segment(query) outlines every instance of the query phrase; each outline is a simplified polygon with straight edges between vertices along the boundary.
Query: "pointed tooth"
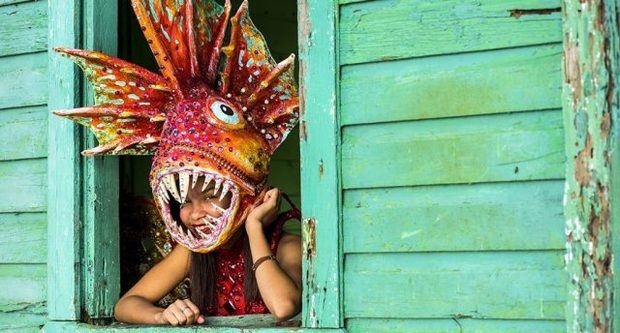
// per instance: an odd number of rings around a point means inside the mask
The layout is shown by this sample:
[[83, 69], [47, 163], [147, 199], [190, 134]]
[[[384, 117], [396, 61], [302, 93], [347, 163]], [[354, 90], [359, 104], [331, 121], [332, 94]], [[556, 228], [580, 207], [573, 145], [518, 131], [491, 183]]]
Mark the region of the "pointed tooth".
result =
[[189, 178], [189, 173], [187, 172], [181, 171], [179, 174], [180, 200], [181, 199], [180, 203], [185, 203], [185, 201], [188, 191], [188, 187], [190, 183]]
[[204, 192], [213, 178], [213, 175], [207, 174], [206, 173], [205, 178], [202, 188], [201, 192]]
[[207, 215], [207, 219], [212, 223], [208, 223], [207, 225], [210, 225], [214, 227], [218, 225], [220, 221], [216, 218], [209, 215]]
[[191, 242], [195, 242], [195, 238], [189, 229], [187, 229], [186, 234], [186, 235]]
[[196, 231], [198, 234], [200, 236], [204, 238], [208, 238], [209, 236], [203, 232], [198, 229], [196, 229]]
[[164, 183], [160, 183], [159, 190], [161, 196], [162, 196], [166, 203], [169, 203], [170, 198], [168, 192]]
[[182, 203], [180, 197], [179, 193], [177, 189], [176, 182], [174, 175], [175, 174], [170, 174], [164, 177], [164, 183], [166, 186], [168, 190], [179, 203]]
[[223, 214], [227, 211], [224, 209], [212, 202], [210, 202], [210, 203], [214, 209], [215, 209], [221, 213]]
[[226, 195], [230, 188], [230, 184], [227, 182], [225, 182], [222, 189], [219, 200], [221, 201]]
[[191, 189], [193, 189], [194, 188], [200, 175], [198, 172], [194, 171], [192, 172], [192, 176]]
[[215, 181], [214, 190], [214, 192], [212, 193], [216, 194], [218, 193], [220, 186], [222, 183], [222, 178], [217, 177]]

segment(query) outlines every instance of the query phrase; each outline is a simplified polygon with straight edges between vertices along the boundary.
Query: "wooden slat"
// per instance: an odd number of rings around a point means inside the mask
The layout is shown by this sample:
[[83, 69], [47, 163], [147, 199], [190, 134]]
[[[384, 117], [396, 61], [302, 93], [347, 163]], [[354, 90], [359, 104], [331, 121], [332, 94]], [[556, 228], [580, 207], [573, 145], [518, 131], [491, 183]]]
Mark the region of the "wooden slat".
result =
[[490, 51], [346, 66], [342, 67], [341, 86], [341, 113], [342, 125], [390, 121], [422, 119], [510, 112], [561, 108], [561, 62], [562, 48], [560, 43], [552, 45]]
[[33, 159], [31, 160], [10, 161], [0, 162], [0, 199], [0, 212], [42, 212], [46, 210], [46, 187], [47, 183], [46, 170], [46, 159]]
[[5, 332], [35, 333], [40, 333], [42, 327], [46, 321], [46, 314], [37, 314], [18, 312], [10, 312], [6, 313], [0, 312], [0, 331]]
[[46, 290], [46, 266], [43, 264], [0, 264], [0, 296], [0, 313], [10, 311], [18, 311], [41, 314], [45, 312]]
[[[394, 0], [381, 0], [345, 5], [341, 7], [339, 44], [341, 64], [346, 64], [471, 51], [502, 48], [556, 42], [560, 42], [562, 38], [560, 7], [560, 0], [455, 0], [437, 1], [415, 0], [406, 1]], [[511, 16], [512, 10], [547, 9], [553, 11], [548, 14], [522, 15], [518, 17]]]
[[38, 1], [36, 0], [0, 0], [0, 6], [4, 6], [8, 5], [21, 3], [33, 1]]
[[337, 57], [336, 39], [337, 5], [335, 0], [300, 0], [298, 4], [300, 73], [301, 82], [300, 97], [300, 125], [301, 177], [303, 215], [302, 232], [304, 237], [302, 263], [303, 269], [302, 326], [310, 328], [340, 328], [344, 324], [342, 314], [342, 254], [340, 231], [341, 186], [339, 176], [339, 159], [340, 127], [337, 116], [337, 91], [339, 72]]
[[46, 157], [47, 153], [47, 113], [48, 111], [46, 106], [34, 107], [10, 109], [0, 111], [0, 142], [3, 142], [0, 146], [0, 160], [9, 160], [35, 158]]
[[47, 74], [48, 76], [47, 52], [36, 53], [5, 57], [0, 61], [0, 98], [0, 109], [26, 106], [43, 105], [47, 103], [48, 89]]
[[563, 251], [549, 251], [535, 252], [513, 251], [509, 252], [408, 253], [376, 254], [346, 254], [345, 259], [345, 317], [350, 318], [435, 318], [470, 317], [475, 318], [564, 320], [566, 276], [563, 267]]
[[0, 40], [0, 56], [12, 55], [16, 54], [36, 52], [45, 50], [47, 46], [47, 1], [32, 1], [32, 2], [0, 7]]
[[343, 188], [354, 188], [484, 182], [523, 180], [557, 179], [564, 177], [564, 150], [561, 111], [545, 111], [486, 116], [367, 125], [345, 126], [343, 130], [342, 161]]
[[[80, 281], [81, 221], [81, 192], [82, 188], [79, 152], [81, 148], [78, 125], [59, 117], [49, 117], [48, 126], [48, 168], [49, 180], [47, 191], [49, 200], [48, 211], [48, 241], [49, 245], [47, 265], [48, 269], [48, 316], [50, 320], [75, 320], [79, 318], [82, 310], [80, 288]], [[79, 106], [81, 94], [77, 65], [51, 51], [45, 61], [49, 60], [49, 67], [54, 69], [49, 76], [49, 109], [68, 109]], [[62, 45], [66, 47], [80, 47], [81, 19], [82, 12], [81, 1], [75, 0], [51, 1], [49, 8], [50, 45]]]
[[45, 213], [0, 213], [0, 234], [4, 236], [0, 240], [0, 263], [45, 263], [47, 250], [47, 218]]
[[460, 251], [540, 249], [554, 249], [563, 250], [565, 246], [563, 210], [563, 181], [536, 181], [532, 182], [490, 183], [470, 185], [459, 185], [387, 188], [389, 189], [348, 190], [344, 192], [343, 227], [344, 249], [345, 253], [358, 252]]
[[523, 333], [527, 332], [546, 333], [565, 333], [566, 325], [564, 321], [535, 320], [487, 320], [455, 318], [456, 319], [350, 319], [346, 321], [346, 325], [348, 332], [355, 333], [359, 332], [392, 333], [460, 333], [465, 332], [488, 333]]

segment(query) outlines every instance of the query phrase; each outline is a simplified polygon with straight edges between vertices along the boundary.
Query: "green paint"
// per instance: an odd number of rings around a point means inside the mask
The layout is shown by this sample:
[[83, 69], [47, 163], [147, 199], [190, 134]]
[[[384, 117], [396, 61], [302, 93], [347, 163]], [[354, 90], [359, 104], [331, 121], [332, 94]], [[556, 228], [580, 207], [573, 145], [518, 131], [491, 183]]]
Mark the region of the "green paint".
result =
[[[612, 226], [620, 217], [617, 207], [620, 196], [617, 186], [619, 158], [618, 153], [619, 80], [618, 59], [620, 53], [617, 14], [617, 1], [582, 1], [564, 0], [564, 15], [565, 50], [564, 59], [564, 88], [563, 101], [566, 132], [566, 183], [565, 206], [567, 245], [566, 263], [569, 277], [567, 312], [567, 331], [572, 332], [614, 332], [618, 330], [618, 323], [613, 323], [614, 314], [620, 302], [614, 292], [620, 283], [613, 273], [618, 267], [617, 258], [612, 258], [619, 248], [612, 246]], [[615, 227], [614, 236], [620, 235]], [[616, 238], [614, 245], [620, 244]]]
[[459, 185], [399, 187], [370, 189], [348, 190], [344, 191], [343, 223], [344, 253], [410, 252], [427, 251], [481, 251], [504, 250], [564, 250], [563, 216], [562, 203], [563, 180], [546, 181], [471, 184]]
[[0, 263], [38, 263], [45, 264], [47, 256], [47, 217], [45, 213], [0, 213], [0, 234], [4, 235], [0, 241]]
[[418, 185], [547, 179], [557, 179], [563, 177], [564, 149], [561, 111], [552, 111], [517, 113], [511, 114], [403, 122], [395, 122], [379, 125], [363, 125], [347, 126], [343, 128], [342, 158], [343, 172], [342, 179], [344, 188], [382, 187], [389, 186]]
[[14, 108], [0, 111], [0, 143], [0, 160], [10, 160], [40, 158], [47, 156], [47, 122], [48, 112], [47, 107], [41, 106], [36, 107]]
[[552, 109], [561, 107], [561, 44], [548, 45], [450, 55], [343, 66], [341, 82], [341, 112], [343, 125], [408, 120]]
[[0, 1], [0, 22], [3, 22], [0, 26], [0, 56], [46, 51], [47, 45], [47, 25], [48, 21], [47, 10], [48, 5], [47, 1], [32, 1], [20, 4], [9, 6], [2, 6], [2, 1]]
[[5, 57], [0, 58], [0, 91], [0, 109], [29, 106], [46, 105], [48, 96], [48, 58], [45, 52], [36, 53]]
[[547, 333], [565, 333], [565, 323], [561, 321], [519, 320], [495, 320], [485, 319], [485, 320], [461, 318], [454, 318], [452, 319], [351, 319], [347, 320], [347, 331], [353, 333], [359, 332], [392, 333], [459, 333], [466, 332], [489, 333], [522, 333], [526, 332]]
[[298, 0], [299, 50], [301, 87], [300, 108], [301, 167], [302, 211], [304, 220], [302, 224], [303, 241], [303, 280], [302, 327], [336, 328], [343, 327], [341, 273], [342, 267], [340, 227], [340, 205], [341, 186], [339, 180], [339, 160], [340, 130], [337, 115], [337, 79], [339, 75], [336, 43], [337, 9], [334, 1], [318, 1]]
[[446, 252], [428, 253], [346, 254], [345, 259], [345, 314], [347, 318], [432, 318], [529, 319], [564, 320], [565, 294], [565, 274], [563, 268], [563, 251], [518, 251], [490, 252]]
[[[455, 0], [437, 1], [415, 0], [410, 1], [386, 0], [384, 1], [372, 1], [343, 5], [340, 16], [339, 39], [341, 64], [378, 61], [452, 53], [513, 47], [557, 42], [561, 41], [561, 29], [560, 0]], [[555, 9], [552, 13], [545, 15], [523, 15], [518, 18], [511, 16], [511, 10], [536, 9], [542, 8]]]
[[40, 159], [31, 159], [0, 162], [0, 199], [0, 212], [43, 212], [46, 210], [47, 202], [46, 190], [47, 186], [46, 165], [46, 158]]

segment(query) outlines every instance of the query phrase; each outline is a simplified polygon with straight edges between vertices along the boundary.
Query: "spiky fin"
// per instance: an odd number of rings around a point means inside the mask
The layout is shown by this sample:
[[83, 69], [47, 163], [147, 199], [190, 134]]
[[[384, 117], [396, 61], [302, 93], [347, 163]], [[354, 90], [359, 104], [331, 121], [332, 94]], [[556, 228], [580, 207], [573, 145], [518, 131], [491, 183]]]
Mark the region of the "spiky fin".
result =
[[99, 142], [99, 146], [81, 153], [88, 156], [110, 152], [114, 154], [149, 154], [154, 152], [161, 133], [162, 123], [165, 119], [166, 105], [171, 99], [171, 89], [162, 77], [134, 64], [97, 52], [63, 48], [55, 48], [57, 52], [69, 58], [82, 68], [86, 76], [94, 87], [96, 106], [70, 110], [60, 110], [53, 112], [57, 115], [66, 117], [90, 128]]

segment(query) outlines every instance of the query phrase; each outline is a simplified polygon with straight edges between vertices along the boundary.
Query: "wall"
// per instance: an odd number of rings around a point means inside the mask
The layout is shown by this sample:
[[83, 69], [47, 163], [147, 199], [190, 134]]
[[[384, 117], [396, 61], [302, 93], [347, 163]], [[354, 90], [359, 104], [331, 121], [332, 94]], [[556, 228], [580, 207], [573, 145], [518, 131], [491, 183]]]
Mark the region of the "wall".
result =
[[47, 105], [48, 66], [47, 45], [47, 1], [0, 0], [0, 233], [2, 237], [0, 243], [0, 330], [13, 330], [23, 332], [38, 331], [45, 319], [46, 309], [46, 260], [47, 234], [46, 207]]
[[561, 107], [561, 76], [562, 36], [560, 0], [457, 0], [435, 1], [410, 0], [341, 1], [338, 28], [340, 74], [341, 175], [343, 194], [344, 308], [347, 329], [356, 332], [564, 332], [566, 278], [563, 269], [564, 240], [562, 196], [565, 159]]

